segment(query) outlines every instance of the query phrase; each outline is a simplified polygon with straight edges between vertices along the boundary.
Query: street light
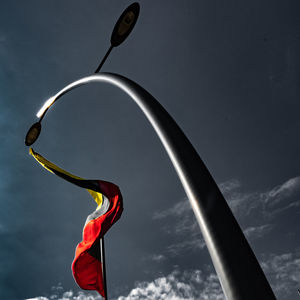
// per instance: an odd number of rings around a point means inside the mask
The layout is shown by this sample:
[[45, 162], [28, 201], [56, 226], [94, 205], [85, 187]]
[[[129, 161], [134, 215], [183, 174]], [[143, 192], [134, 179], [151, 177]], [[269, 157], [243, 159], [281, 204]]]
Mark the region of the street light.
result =
[[34, 123], [30, 128], [27, 133], [25, 137], [25, 145], [27, 146], [31, 146], [38, 138], [40, 134], [41, 130], [41, 121]]
[[[82, 85], [94, 82], [102, 82], [109, 83], [119, 88], [129, 95], [141, 109], [154, 128], [170, 158], [187, 195], [201, 230], [225, 295], [228, 300], [252, 300], [257, 299], [272, 300], [276, 298], [259, 264], [246, 239], [217, 185], [196, 151], [182, 131], [173, 119], [154, 97], [139, 85], [131, 80], [118, 74], [102, 73], [85, 77], [70, 84], [57, 93], [54, 97], [50, 98], [38, 113], [40, 123], [51, 105], [65, 94]], [[38, 127], [34, 125], [30, 129], [27, 135]]]
[[133, 29], [135, 25], [139, 15], [140, 8], [139, 4], [136, 2], [126, 8], [117, 21], [112, 32], [110, 41], [111, 43], [110, 47], [99, 65], [94, 73], [98, 73], [101, 68], [106, 60], [110, 53], [113, 48], [118, 46], [125, 41], [125, 40], [129, 35]]
[[[128, 6], [123, 12], [117, 21], [112, 32], [110, 40], [111, 44], [109, 48], [96, 70], [95, 73], [98, 73], [102, 67], [113, 48], [118, 46], [125, 41], [133, 29], [137, 21], [139, 14], [140, 8], [139, 4], [136, 2]], [[38, 122], [34, 123], [28, 131], [25, 138], [25, 142], [26, 146], [30, 146], [36, 141], [40, 134], [41, 130], [41, 122], [43, 118], [43, 114]], [[106, 275], [105, 252], [104, 240], [103, 236], [100, 240], [100, 253], [102, 264], [102, 270], [103, 280], [105, 299], [107, 300], [107, 292]], [[46, 110], [45, 108], [44, 114], [52, 104], [53, 98], [50, 98], [45, 104]]]
[[[139, 15], [140, 7], [138, 3], [134, 2], [125, 9], [120, 16], [117, 21], [113, 29], [110, 40], [111, 45], [101, 61], [95, 72], [98, 73], [102, 67], [110, 53], [113, 48], [118, 46], [125, 41], [125, 40], [129, 35], [133, 29], [137, 21]], [[38, 138], [41, 131], [41, 122], [43, 118], [42, 116], [39, 121], [33, 124], [26, 134], [25, 141], [25, 146], [31, 146]], [[45, 102], [45, 107], [49, 107], [51, 105], [53, 99], [51, 97], [46, 104]]]
[[[142, 110], [154, 128], [165, 148], [172, 162], [187, 195], [201, 230], [224, 292], [226, 298], [231, 300], [276, 299], [262, 270], [243, 233], [233, 215], [217, 185], [196, 151], [192, 145], [176, 123], [168, 113], [152, 95], [132, 80], [117, 74], [102, 73], [86, 77], [69, 84], [46, 102], [37, 114], [39, 120], [30, 127], [25, 138], [25, 144], [30, 147], [38, 138], [41, 131], [41, 123], [49, 108], [60, 98], [65, 94], [82, 85], [93, 82], [105, 82], [117, 86], [129, 95]], [[95, 72], [98, 73], [113, 48], [119, 46], [129, 35], [136, 23], [139, 13], [139, 3], [132, 3], [120, 16], [113, 30], [111, 37], [111, 45]], [[104, 240], [101, 238], [101, 253], [104, 262]], [[105, 279], [105, 262], [103, 264], [103, 275]]]

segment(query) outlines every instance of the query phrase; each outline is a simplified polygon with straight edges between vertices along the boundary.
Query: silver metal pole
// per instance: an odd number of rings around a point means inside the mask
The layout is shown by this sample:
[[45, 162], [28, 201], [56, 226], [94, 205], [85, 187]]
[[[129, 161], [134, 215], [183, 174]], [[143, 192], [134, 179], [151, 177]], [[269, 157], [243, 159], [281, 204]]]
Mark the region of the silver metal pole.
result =
[[[69, 85], [56, 94], [52, 99], [52, 103], [71, 90], [81, 85], [93, 82], [106, 82], [118, 87], [128, 94], [142, 110], [154, 128], [165, 148], [181, 181], [189, 200], [204, 238], [225, 295], [227, 299], [234, 300], [275, 299], [273, 292], [259, 264], [246, 239], [217, 185], [196, 151], [177, 124], [168, 113], [153, 96], [135, 82], [118, 74], [106, 73], [99, 73], [79, 80]], [[47, 107], [40, 115], [41, 121], [48, 109]]]
[[105, 252], [104, 240], [104, 237], [100, 239], [100, 251], [102, 267], [103, 285], [105, 295], [104, 299], [107, 300], [108, 300], [107, 289], [106, 272]]

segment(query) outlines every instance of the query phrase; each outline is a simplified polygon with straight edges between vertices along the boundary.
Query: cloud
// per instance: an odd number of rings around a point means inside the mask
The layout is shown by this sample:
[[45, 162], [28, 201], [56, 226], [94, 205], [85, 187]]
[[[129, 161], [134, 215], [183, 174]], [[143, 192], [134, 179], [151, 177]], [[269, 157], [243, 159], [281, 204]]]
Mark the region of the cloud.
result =
[[71, 290], [65, 291], [65, 290], [61, 283], [57, 283], [59, 284], [56, 286], [52, 286], [51, 289], [50, 295], [46, 297], [45, 296], [41, 296], [33, 298], [25, 299], [26, 300], [102, 300], [103, 298], [95, 292], [93, 294], [89, 292], [84, 292], [80, 291], [76, 293]]
[[[172, 207], [163, 211], [154, 214], [153, 219], [158, 220], [165, 223], [162, 227], [165, 232], [169, 235], [179, 239], [179, 241], [171, 244], [166, 247], [165, 250], [168, 254], [172, 256], [176, 256], [180, 254], [185, 251], [191, 251], [201, 249], [205, 247], [205, 243], [200, 232], [198, 223], [197, 223], [189, 202], [186, 198], [185, 199], [177, 203]], [[168, 222], [163, 221], [168, 218]]]
[[299, 249], [292, 253], [285, 253], [278, 255], [272, 254], [267, 257], [261, 265], [269, 280], [274, 292], [278, 298], [284, 298], [290, 295], [297, 294], [297, 289], [299, 288], [300, 276], [300, 251]]
[[[217, 276], [214, 274], [210, 274], [205, 276], [201, 270], [188, 270], [181, 272], [179, 270], [175, 270], [166, 276], [162, 276], [151, 281], [137, 282], [134, 288], [129, 292], [127, 296], [119, 296], [113, 300], [138, 300], [143, 299], [154, 300], [192, 300], [196, 299], [211, 300], [225, 300]], [[26, 300], [96, 300], [102, 300], [102, 297], [97, 295], [95, 296], [89, 293], [79, 292], [75, 295], [72, 291], [63, 292], [63, 290], [60, 290], [60, 295], [54, 293], [49, 297], [39, 297], [28, 299]]]
[[155, 254], [151, 256], [151, 260], [155, 261], [156, 262], [160, 262], [166, 259], [166, 257], [164, 255], [160, 254]]
[[300, 203], [300, 177], [296, 177], [288, 180], [281, 185], [279, 185], [261, 195], [262, 200], [265, 204], [266, 208], [266, 214], [272, 217], [273, 216], [278, 214], [291, 208], [299, 207]]
[[269, 190], [262, 192], [258, 192], [244, 193], [233, 190], [225, 196], [233, 212], [237, 218], [241, 218], [250, 215], [254, 210], [258, 211], [266, 217], [271, 218], [284, 211], [292, 207], [296, 207], [300, 205], [299, 197], [300, 195], [300, 176], [292, 178], [281, 184]]
[[[182, 299], [186, 300], [197, 299], [218, 300], [225, 299], [222, 292], [216, 273], [212, 273], [206, 276], [201, 270], [185, 271], [180, 273], [177, 269], [170, 274], [148, 282], [140, 282], [131, 290], [127, 296], [121, 296], [116, 299], [121, 300], [156, 299], [173, 300]], [[286, 299], [294, 294], [296, 295], [300, 280], [300, 250], [298, 249], [295, 253], [273, 254], [265, 256], [261, 265], [268, 278], [274, 292], [278, 299]]]
[[59, 292], [54, 293], [47, 297], [41, 296], [33, 298], [25, 299], [26, 300], [103, 300], [103, 298], [99, 295], [93, 295], [93, 294], [80, 291], [76, 293], [70, 290], [71, 291], [65, 291], [64, 293], [63, 288]]
[[157, 300], [189, 300], [200, 299], [221, 300], [225, 299], [222, 292], [217, 276], [215, 274], [211, 274], [208, 276], [204, 276], [200, 270], [184, 271], [182, 273], [176, 270], [166, 276], [161, 277], [149, 282], [141, 282], [137, 283], [135, 288], [131, 290], [127, 296], [121, 296], [116, 299], [119, 300], [138, 300], [142, 299]]
[[[261, 192], [240, 192], [241, 184], [238, 180], [233, 179], [220, 184], [219, 187], [238, 221], [239, 221], [244, 229], [244, 233], [248, 239], [253, 240], [261, 238], [273, 230], [274, 225], [270, 224], [270, 220], [275, 217], [280, 213], [290, 208], [300, 206], [299, 195], [300, 197], [300, 177], [296, 177], [290, 179], [283, 183], [268, 190]], [[183, 200], [178, 202], [173, 206], [163, 211], [157, 212], [153, 215], [153, 219], [160, 222], [165, 222], [162, 226], [165, 232], [175, 239], [179, 237], [180, 241], [168, 245], [165, 250], [168, 254], [174, 256], [179, 255], [185, 251], [193, 251], [205, 248], [205, 243], [200, 232], [198, 223], [197, 223], [189, 202], [186, 197]]]
[[[213, 273], [206, 274], [200, 269], [180, 271], [176, 269], [169, 274], [149, 281], [137, 282], [132, 290], [125, 296], [121, 295], [113, 300], [138, 300], [143, 299], [154, 300], [192, 300], [196, 299], [207, 300], [225, 300], [217, 275]], [[270, 283], [275, 294], [278, 299], [290, 299], [295, 293], [295, 298], [300, 280], [300, 248], [293, 253], [274, 254], [264, 255], [261, 265]], [[72, 291], [65, 291], [60, 284], [56, 287], [51, 287], [51, 296], [45, 297], [42, 296], [28, 299], [26, 300], [102, 300], [102, 297], [95, 293], [85, 292], [80, 291], [76, 293]]]
[[240, 187], [241, 187], [241, 183], [236, 179], [232, 179], [218, 185], [219, 188], [223, 194], [226, 194]]
[[[244, 228], [244, 233], [249, 240], [261, 238], [273, 230], [274, 225], [264, 221], [274, 218], [285, 209], [299, 206], [300, 176], [288, 180], [281, 184], [263, 192], [240, 192], [241, 184], [236, 180], [232, 180], [219, 185], [237, 218], [243, 220]], [[182, 271], [176, 270], [167, 275], [148, 281], [136, 283], [133, 289], [126, 295], [121, 295], [114, 300], [160, 299], [169, 300], [186, 299], [215, 299], [219, 300], [224, 299], [216, 273], [206, 274], [199, 270]], [[205, 244], [187, 199], [183, 199], [172, 207], [155, 214], [153, 218], [158, 222], [162, 222], [166, 233], [173, 236], [175, 241], [166, 246], [162, 253], [148, 256], [152, 261], [161, 262], [169, 256], [175, 256], [204, 248]], [[262, 267], [277, 297], [281, 299], [285, 299], [297, 291], [300, 280], [300, 249], [292, 252], [259, 256]], [[98, 300], [103, 299], [95, 293], [64, 291], [61, 285], [51, 288], [51, 295], [36, 297], [29, 300]]]
[[248, 239], [255, 239], [260, 238], [264, 236], [273, 229], [273, 225], [269, 224], [265, 224], [265, 225], [258, 226], [256, 227], [252, 226], [248, 227], [243, 231], [245, 235]]
[[264, 195], [264, 201], [272, 206], [273, 206], [280, 202], [285, 200], [285, 199], [294, 195], [298, 192], [300, 192], [300, 177], [294, 177], [296, 178], [292, 178], [285, 182], [281, 185], [277, 186], [268, 192], [267, 191]]
[[190, 204], [187, 198], [186, 198], [182, 201], [177, 202], [174, 206], [168, 209], [158, 212], [155, 213], [153, 217], [153, 219], [161, 219], [172, 216], [172, 217], [176, 217], [181, 216], [187, 212], [189, 212], [191, 209]]
[[41, 296], [39, 297], [24, 299], [27, 300], [48, 300], [48, 298]]

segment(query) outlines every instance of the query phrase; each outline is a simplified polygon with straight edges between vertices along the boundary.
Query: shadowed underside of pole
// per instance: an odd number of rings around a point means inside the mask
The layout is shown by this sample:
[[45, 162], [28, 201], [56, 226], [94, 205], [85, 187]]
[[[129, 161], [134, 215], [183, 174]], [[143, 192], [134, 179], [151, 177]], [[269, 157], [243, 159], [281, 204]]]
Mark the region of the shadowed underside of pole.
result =
[[255, 256], [221, 192], [197, 152], [174, 120], [152, 95], [136, 83], [120, 75], [108, 73], [100, 73], [79, 80], [66, 87], [55, 96], [55, 101], [67, 92], [83, 84], [94, 82], [106, 82], [119, 87], [129, 95], [134, 100], [144, 113], [154, 128], [165, 148], [174, 166], [189, 199], [204, 238], [218, 276], [227, 299], [242, 300], [267, 299], [275, 299], [273, 292]]

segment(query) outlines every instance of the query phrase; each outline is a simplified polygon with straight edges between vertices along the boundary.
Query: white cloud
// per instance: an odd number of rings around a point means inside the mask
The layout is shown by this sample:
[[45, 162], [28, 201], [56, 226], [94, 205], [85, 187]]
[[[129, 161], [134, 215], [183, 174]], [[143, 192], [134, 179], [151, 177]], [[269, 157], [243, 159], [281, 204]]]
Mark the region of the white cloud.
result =
[[160, 262], [166, 259], [166, 257], [164, 255], [160, 254], [155, 254], [151, 256], [151, 260], [155, 261], [156, 262]]
[[226, 194], [240, 187], [241, 186], [240, 182], [236, 179], [233, 179], [229, 180], [218, 185], [219, 188], [223, 194]]
[[237, 218], [242, 218], [248, 215], [260, 205], [260, 195], [257, 193], [242, 193], [234, 191], [226, 195], [225, 196], [225, 197], [232, 211]]
[[44, 297], [41, 296], [42, 297], [29, 298], [24, 300], [48, 300], [48, 298]]
[[[295, 196], [300, 195], [300, 177], [296, 177], [288, 180], [282, 184], [263, 192], [240, 192], [241, 184], [238, 180], [233, 179], [220, 184], [219, 186], [225, 197], [236, 218], [243, 223], [244, 233], [246, 237], [253, 240], [263, 237], [273, 229], [273, 225], [269, 224], [270, 220], [285, 210], [294, 207], [300, 206], [300, 199]], [[167, 246], [165, 250], [168, 254], [175, 256], [180, 254], [185, 251], [190, 251], [204, 248], [205, 244], [189, 202], [186, 198], [177, 203], [173, 206], [165, 210], [155, 213], [153, 217], [157, 222], [162, 222], [168, 218], [168, 221], [162, 227], [167, 233], [176, 237], [180, 237], [180, 241]], [[252, 217], [255, 213], [255, 218]]]
[[246, 237], [250, 239], [255, 239], [260, 238], [264, 236], [273, 229], [273, 225], [269, 224], [265, 224], [265, 225], [258, 226], [256, 227], [252, 226], [248, 227], [243, 231]]
[[241, 193], [233, 190], [225, 196], [230, 206], [237, 218], [241, 218], [250, 215], [250, 213], [254, 211], [258, 211], [265, 216], [269, 217], [273, 217], [279, 213], [283, 211], [292, 207], [296, 207], [300, 205], [300, 177], [292, 178], [281, 184], [269, 190], [262, 192]]
[[138, 300], [142, 299], [157, 300], [191, 300], [198, 299], [221, 300], [225, 299], [222, 292], [217, 276], [215, 274], [211, 274], [208, 276], [204, 276], [200, 270], [186, 271], [181, 273], [177, 270], [166, 276], [158, 278], [150, 282], [141, 282], [137, 283], [135, 288], [131, 290], [127, 296], [121, 296], [116, 299], [119, 300]]
[[[136, 284], [135, 288], [131, 290], [127, 296], [120, 296], [116, 300], [130, 300], [147, 299], [152, 300], [156, 299], [161, 300], [177, 300], [181, 299], [188, 300], [196, 299], [215, 300], [225, 299], [222, 292], [218, 279], [216, 274], [212, 273], [204, 277], [203, 271], [197, 270], [180, 272], [177, 270], [170, 274], [148, 282], [140, 282]], [[265, 256], [261, 264], [264, 271], [268, 278], [277, 299], [289, 299], [294, 294], [296, 297], [299, 286], [300, 278], [300, 249], [294, 253], [286, 253], [278, 255], [273, 254]]]
[[176, 256], [180, 254], [185, 251], [191, 251], [204, 248], [205, 244], [200, 231], [198, 223], [197, 223], [189, 202], [186, 198], [184, 200], [177, 203], [172, 207], [168, 209], [155, 214], [153, 218], [162, 221], [166, 218], [172, 218], [171, 222], [166, 223], [162, 227], [167, 234], [179, 237], [180, 241], [173, 243], [166, 247], [165, 251], [172, 256]]
[[[263, 192], [244, 193], [239, 191], [241, 185], [236, 179], [221, 184], [220, 187], [238, 219], [248, 220], [244, 230], [244, 234], [251, 240], [263, 237], [272, 230], [273, 225], [265, 221], [266, 217], [269, 221], [283, 211], [293, 207], [298, 207], [300, 203], [298, 196], [300, 189], [300, 176], [288, 180], [282, 184]], [[224, 299], [217, 276], [213, 274], [206, 276], [199, 270], [180, 272], [176, 270], [168, 275], [160, 277], [151, 281], [137, 283], [127, 296], [119, 296], [116, 300], [159, 299], [168, 300], [189, 300], [193, 299], [218, 300]], [[186, 199], [168, 209], [155, 214], [154, 219], [158, 222], [162, 222], [167, 218], [173, 218], [167, 220], [166, 232], [180, 238], [180, 242], [171, 244], [165, 248], [166, 254], [175, 256], [188, 251], [203, 249], [205, 245], [189, 203]], [[261, 264], [277, 297], [284, 300], [287, 295], [297, 294], [300, 281], [300, 249], [294, 253], [274, 254], [264, 256]], [[31, 300], [102, 300], [101, 296], [91, 293], [64, 291], [61, 285], [52, 288], [52, 294], [49, 298], [45, 297], [38, 297], [29, 299]], [[149, 256], [152, 261], [160, 262], [167, 258], [163, 253]]]
[[103, 298], [99, 295], [93, 295], [92, 293], [79, 291], [80, 292], [74, 293], [74, 292], [70, 290], [68, 291], [64, 291], [64, 288], [63, 288], [60, 283], [59, 285], [51, 288], [52, 292], [51, 296], [46, 297], [42, 296], [37, 297], [24, 300], [103, 300]]
[[300, 191], [300, 177], [296, 177], [290, 179], [281, 185], [275, 187], [271, 190], [270, 191], [265, 193], [264, 196], [264, 201], [272, 206], [282, 201]]
[[189, 202], [186, 197], [183, 201], [181, 201], [177, 202], [174, 206], [168, 209], [158, 212], [155, 213], [153, 217], [153, 219], [162, 219], [170, 216], [175, 217], [181, 216], [192, 209]]
[[299, 288], [300, 278], [300, 251], [299, 249], [293, 253], [286, 253], [278, 255], [272, 254], [268, 256], [261, 265], [269, 280], [274, 292], [278, 298], [282, 299], [289, 295], [297, 295], [297, 289]]
[[[151, 281], [137, 282], [132, 290], [125, 296], [121, 295], [113, 300], [138, 300], [142, 299], [155, 300], [192, 300], [196, 299], [205, 300], [225, 300], [217, 275], [213, 273], [206, 275], [200, 270], [186, 270], [182, 272], [175, 270], [166, 276], [162, 276]], [[271, 285], [277, 299], [290, 299], [293, 295], [297, 296], [297, 288], [299, 288], [300, 276], [300, 251], [299, 249], [293, 253], [273, 254], [265, 256], [261, 265]], [[57, 287], [52, 288], [53, 295], [49, 297], [39, 297], [27, 299], [28, 300], [102, 300], [101, 296], [87, 292], [77, 292], [77, 295], [72, 291], [64, 291], [61, 285]]]
[[[214, 273], [207, 276], [205, 276], [201, 270], [188, 270], [181, 272], [180, 273], [177, 269], [168, 275], [157, 278], [152, 281], [136, 283], [134, 288], [129, 293], [127, 296], [119, 296], [113, 300], [138, 300], [143, 299], [154, 300], [192, 300], [196, 299], [211, 300], [225, 300], [217, 277]], [[95, 296], [89, 293], [79, 292], [75, 295], [72, 291], [63, 292], [61, 288], [60, 291], [61, 297], [56, 293], [49, 297], [39, 297], [28, 299], [27, 300], [92, 300], [102, 300], [102, 296]]]
[[288, 180], [281, 185], [279, 185], [261, 195], [263, 201], [264, 201], [266, 208], [266, 214], [271, 217], [276, 215], [288, 209], [293, 208], [300, 206], [300, 176], [293, 178]]

